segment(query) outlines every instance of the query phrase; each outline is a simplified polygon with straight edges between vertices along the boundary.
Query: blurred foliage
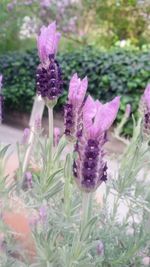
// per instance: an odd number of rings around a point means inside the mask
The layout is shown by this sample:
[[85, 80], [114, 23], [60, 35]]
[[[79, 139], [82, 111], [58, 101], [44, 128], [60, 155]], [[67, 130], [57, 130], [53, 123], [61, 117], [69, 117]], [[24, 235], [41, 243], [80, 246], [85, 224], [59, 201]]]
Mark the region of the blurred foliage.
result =
[[[116, 42], [124, 40], [128, 40], [132, 43], [130, 44], [141, 48], [143, 44], [148, 44], [150, 40], [150, 34], [149, 30], [150, 24], [150, 4], [149, 0], [78, 0], [74, 1], [70, 0], [20, 0], [0, 0], [0, 53], [6, 52], [12, 50], [25, 50], [36, 45], [34, 44], [32, 39], [35, 39], [35, 34], [39, 32], [39, 29], [43, 24], [48, 25], [52, 20], [56, 20], [59, 29], [62, 33], [64, 40], [62, 48], [67, 50], [69, 46], [69, 50], [76, 48], [78, 49], [78, 46], [91, 45], [102, 48], [105, 50], [110, 48], [111, 46], [115, 46]], [[24, 39], [22, 40], [21, 33], [22, 29], [25, 29], [24, 34]]]
[[72, 47], [74, 47], [76, 42], [80, 43], [77, 37], [74, 36], [74, 33], [77, 32], [76, 19], [77, 21], [76, 11], [78, 14], [78, 7], [74, 4], [69, 1], [63, 0], [57, 0], [59, 1], [51, 0], [52, 1], [44, 0], [1, 0], [0, 3], [0, 53], [15, 50], [25, 50], [31, 48], [35, 46], [35, 36], [39, 31], [40, 27], [44, 24], [47, 25], [54, 20], [56, 20], [59, 29], [63, 34], [66, 45], [65, 48]]
[[83, 5], [87, 14], [86, 19], [89, 14], [92, 14], [93, 21], [92, 22], [92, 27], [91, 31], [96, 34], [92, 37], [94, 37], [94, 41], [104, 45], [108, 48], [113, 45], [119, 40], [125, 40], [129, 39], [135, 45], [140, 46], [146, 43], [149, 43], [150, 39], [150, 34], [149, 30], [150, 22], [150, 1], [144, 0], [104, 0], [106, 1], [100, 0], [91, 0], [93, 1], [86, 0], [82, 0]]
[[[126, 104], [130, 103], [132, 107], [132, 112], [136, 117], [139, 99], [150, 78], [150, 52], [146, 52], [136, 51], [132, 52], [123, 50], [116, 50], [108, 53], [104, 52], [103, 53], [90, 47], [69, 53], [61, 53], [58, 55], [58, 59], [62, 68], [64, 79], [64, 94], [59, 100], [58, 105], [59, 111], [66, 100], [70, 76], [77, 71], [79, 76], [83, 77], [87, 74], [89, 82], [88, 91], [92, 96], [101, 100], [102, 101], [106, 101], [110, 100], [117, 95], [123, 96], [121, 100], [121, 111], [118, 117], [120, 121], [121, 116], [125, 109]], [[0, 71], [4, 76], [4, 84], [5, 106], [7, 110], [15, 110], [23, 112], [29, 112], [31, 109], [34, 95], [36, 91], [35, 86], [35, 76], [36, 68], [39, 62], [36, 50], [32, 50], [24, 53], [8, 53], [10, 54], [0, 56]], [[132, 123], [129, 121], [128, 127], [125, 127], [124, 133], [128, 135], [131, 131], [131, 127]]]

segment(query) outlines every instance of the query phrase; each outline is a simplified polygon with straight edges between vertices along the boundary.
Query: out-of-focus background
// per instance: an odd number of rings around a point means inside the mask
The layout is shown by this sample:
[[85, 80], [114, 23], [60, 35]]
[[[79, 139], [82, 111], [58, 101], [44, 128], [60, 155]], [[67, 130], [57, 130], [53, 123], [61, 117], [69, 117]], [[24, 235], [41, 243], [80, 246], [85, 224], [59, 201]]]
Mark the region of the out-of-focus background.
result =
[[[76, 72], [82, 77], [87, 75], [89, 80], [89, 92], [93, 97], [98, 98], [103, 101], [109, 100], [118, 95], [123, 96], [121, 100], [121, 107], [118, 119], [120, 119], [128, 102], [132, 105], [132, 111], [136, 117], [140, 97], [150, 78], [150, 0], [0, 0], [0, 71], [3, 75], [4, 113], [4, 123], [14, 123], [20, 119], [20, 124], [25, 123], [31, 110], [36, 90], [35, 85], [35, 76], [36, 68], [39, 62], [36, 46], [36, 37], [39, 32], [40, 28], [43, 24], [47, 25], [55, 19], [58, 26], [58, 30], [62, 33], [62, 37], [59, 48], [58, 59], [62, 68], [64, 79], [64, 94], [59, 100], [56, 111], [61, 113], [63, 105], [67, 96], [68, 85], [71, 75]], [[130, 119], [124, 130], [124, 134], [128, 136], [131, 132], [132, 122]]]

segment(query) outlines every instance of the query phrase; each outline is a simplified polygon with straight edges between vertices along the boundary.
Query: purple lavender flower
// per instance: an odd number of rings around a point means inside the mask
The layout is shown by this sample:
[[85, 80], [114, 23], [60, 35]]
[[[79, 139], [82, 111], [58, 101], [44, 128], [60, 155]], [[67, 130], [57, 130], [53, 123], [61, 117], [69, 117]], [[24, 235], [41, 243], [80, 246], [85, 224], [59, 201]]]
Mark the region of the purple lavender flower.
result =
[[146, 136], [146, 138], [150, 136], [150, 84], [148, 84], [141, 99], [140, 107], [142, 112], [143, 120], [143, 134], [145, 138]]
[[85, 97], [87, 89], [88, 83], [87, 77], [86, 77], [82, 80], [79, 78], [78, 78], [77, 74], [74, 74], [71, 79], [69, 87], [69, 91], [67, 104], [65, 105], [64, 112], [65, 136], [66, 135], [69, 139], [73, 140], [78, 136], [81, 134], [82, 128], [82, 109], [85, 101]]
[[41, 0], [40, 3], [40, 5], [45, 8], [46, 8], [50, 7], [51, 1], [52, 0]]
[[57, 146], [60, 138], [60, 128], [56, 127], [54, 129], [54, 145]]
[[100, 241], [102, 240], [98, 241], [97, 247], [96, 250], [97, 248], [97, 253], [99, 256], [103, 256], [104, 254], [104, 245], [102, 241]]
[[30, 172], [26, 172], [25, 177], [25, 182], [28, 189], [32, 188], [32, 173]]
[[62, 74], [58, 61], [55, 59], [60, 38], [60, 33], [56, 31], [56, 23], [54, 22], [47, 27], [43, 26], [41, 29], [41, 32], [38, 38], [37, 43], [38, 50], [39, 56], [41, 63], [38, 68], [37, 71], [36, 78], [37, 90], [40, 95], [44, 98], [46, 102], [50, 100], [56, 101], [58, 97], [62, 94], [63, 87]]
[[43, 223], [45, 223], [47, 219], [47, 210], [46, 206], [41, 206], [41, 208], [39, 210], [39, 220]]
[[116, 117], [119, 107], [120, 102], [120, 98], [118, 97], [107, 103], [103, 105], [99, 101], [95, 101], [89, 96], [87, 99], [85, 104], [83, 108], [83, 128], [82, 135], [78, 138], [76, 146], [77, 159], [74, 161], [73, 170], [76, 182], [83, 191], [88, 192], [95, 191], [102, 182], [107, 180], [107, 164], [104, 160], [104, 155], [103, 146], [106, 141], [106, 133], [109, 128], [112, 124]]
[[23, 135], [21, 143], [23, 145], [27, 144], [30, 132], [30, 129], [29, 128], [25, 128], [23, 132]]
[[3, 233], [0, 233], [0, 252], [4, 252], [6, 248], [6, 244], [5, 237]]
[[3, 103], [3, 99], [2, 88], [1, 90], [2, 86], [2, 81], [3, 77], [4, 76], [0, 75], [0, 125], [2, 122], [2, 117], [3, 113], [2, 115]]
[[14, 3], [13, 2], [8, 4], [7, 3], [7, 8], [10, 13], [12, 11], [14, 7]]

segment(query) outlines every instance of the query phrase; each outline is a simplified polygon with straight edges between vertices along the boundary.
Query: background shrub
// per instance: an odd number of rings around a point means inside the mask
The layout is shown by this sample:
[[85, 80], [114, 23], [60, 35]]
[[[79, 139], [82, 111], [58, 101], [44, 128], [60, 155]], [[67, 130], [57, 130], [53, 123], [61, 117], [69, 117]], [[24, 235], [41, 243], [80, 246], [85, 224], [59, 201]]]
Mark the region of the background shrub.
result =
[[[121, 102], [121, 111], [118, 118], [119, 120], [124, 109], [127, 103], [131, 103], [133, 113], [136, 115], [139, 99], [145, 87], [150, 79], [150, 52], [134, 51], [134, 52], [122, 50], [118, 51], [104, 52], [103, 53], [91, 47], [69, 53], [62, 53], [58, 55], [58, 59], [62, 68], [64, 79], [64, 95], [59, 99], [58, 108], [62, 107], [66, 99], [67, 95], [68, 85], [71, 75], [76, 72], [83, 78], [87, 74], [89, 82], [88, 92], [93, 96], [103, 101], [110, 100], [117, 95], [123, 96]], [[15, 52], [0, 56], [0, 71], [4, 76], [4, 86], [5, 104], [6, 110], [16, 110], [20, 112], [29, 112], [32, 106], [33, 98], [35, 94], [35, 77], [36, 67], [39, 63], [36, 49], [30, 51], [20, 53]], [[124, 130], [125, 134], [129, 134], [131, 130], [130, 122]]]

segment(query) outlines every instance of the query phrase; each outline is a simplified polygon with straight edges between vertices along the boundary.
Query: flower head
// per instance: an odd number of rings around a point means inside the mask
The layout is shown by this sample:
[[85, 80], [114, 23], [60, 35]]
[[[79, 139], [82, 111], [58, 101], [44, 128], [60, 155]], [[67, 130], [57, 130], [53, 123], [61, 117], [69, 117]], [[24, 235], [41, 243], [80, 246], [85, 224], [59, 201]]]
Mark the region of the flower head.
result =
[[0, 93], [1, 91], [2, 85], [2, 81], [3, 77], [4, 76], [0, 75]]
[[97, 249], [97, 253], [99, 256], [103, 256], [104, 254], [104, 243], [100, 240], [99, 242], [98, 240]]
[[0, 231], [0, 253], [5, 251], [6, 247], [6, 244], [5, 237], [4, 233], [1, 233]]
[[32, 180], [32, 176], [31, 172], [26, 172], [25, 175], [23, 183], [23, 188], [24, 190], [31, 189], [33, 185]]
[[77, 74], [74, 74], [71, 79], [69, 87], [68, 100], [64, 110], [65, 110], [65, 117], [64, 115], [65, 122], [64, 120], [65, 126], [65, 135], [71, 138], [76, 138], [76, 136], [80, 135], [81, 130], [82, 118], [82, 109], [85, 101], [85, 97], [88, 85], [88, 81], [86, 76], [82, 81], [80, 78], [79, 79]]
[[77, 158], [74, 162], [73, 170], [76, 181], [80, 188], [84, 191], [88, 192], [95, 191], [102, 182], [107, 180], [107, 163], [103, 161], [104, 155], [103, 146], [106, 141], [106, 133], [116, 118], [119, 107], [120, 102], [120, 98], [118, 96], [110, 102], [102, 105], [99, 101], [95, 101], [89, 96], [87, 99], [83, 108], [83, 128], [82, 135], [78, 139], [76, 147]]
[[49, 27], [43, 26], [41, 29], [40, 35], [38, 36], [37, 43], [39, 57], [42, 63], [45, 63], [49, 58], [49, 56], [55, 56], [58, 48], [59, 41], [61, 36], [59, 32], [56, 31], [56, 23], [54, 22], [47, 26]]
[[141, 99], [140, 106], [141, 111], [143, 118], [143, 134], [145, 138], [149, 137], [150, 135], [150, 84], [148, 84]]
[[0, 75], [0, 125], [2, 122], [2, 114], [3, 104], [3, 100], [2, 87], [2, 81], [3, 77], [4, 76]]
[[39, 212], [39, 220], [43, 223], [45, 223], [47, 219], [47, 207], [43, 205], [43, 206], [40, 207]]
[[62, 90], [63, 90], [62, 86], [63, 84], [62, 79], [62, 75], [60, 67], [58, 61], [55, 59], [58, 47], [58, 45], [60, 38], [60, 33], [56, 31], [56, 23], [54, 22], [47, 27], [43, 26], [41, 29], [41, 32], [38, 38], [37, 43], [38, 50], [39, 56], [41, 63], [38, 67], [36, 77], [37, 90], [40, 95], [45, 99], [46, 103], [50, 100], [54, 102], [54, 104], [58, 97], [58, 96], [62, 94]]
[[145, 106], [146, 104], [147, 109], [149, 109], [150, 111], [150, 84], [148, 84], [144, 92], [143, 99]]

